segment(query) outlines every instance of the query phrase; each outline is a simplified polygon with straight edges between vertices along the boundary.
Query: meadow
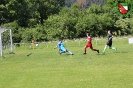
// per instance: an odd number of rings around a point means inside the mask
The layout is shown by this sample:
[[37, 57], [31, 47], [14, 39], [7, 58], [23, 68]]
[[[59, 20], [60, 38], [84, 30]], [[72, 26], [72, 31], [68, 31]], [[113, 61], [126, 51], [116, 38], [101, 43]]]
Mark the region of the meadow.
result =
[[0, 57], [0, 88], [132, 88], [133, 86], [133, 44], [128, 44], [128, 38], [116, 38], [113, 42], [113, 46], [117, 47], [117, 51], [107, 49], [105, 55], [101, 55], [102, 51], [107, 40], [106, 39], [102, 39], [98, 40], [97, 46], [95, 41], [93, 41], [93, 47], [100, 50], [100, 54], [97, 54], [97, 52], [93, 52], [88, 47], [87, 51], [87, 55], [83, 55], [83, 49], [86, 43], [86, 41], [80, 41], [80, 45], [79, 46], [79, 41], [75, 41], [65, 42], [64, 43], [67, 49], [68, 49], [74, 53], [74, 55], [70, 55], [67, 53], [61, 54], [61, 56], [58, 52], [58, 49], [53, 49], [57, 42], [51, 43], [45, 43], [39, 44], [39, 46], [34, 49], [31, 48], [30, 45], [22, 45], [19, 47], [14, 47], [14, 53], [16, 54], [9, 54], [5, 52], [4, 57], [4, 58]]

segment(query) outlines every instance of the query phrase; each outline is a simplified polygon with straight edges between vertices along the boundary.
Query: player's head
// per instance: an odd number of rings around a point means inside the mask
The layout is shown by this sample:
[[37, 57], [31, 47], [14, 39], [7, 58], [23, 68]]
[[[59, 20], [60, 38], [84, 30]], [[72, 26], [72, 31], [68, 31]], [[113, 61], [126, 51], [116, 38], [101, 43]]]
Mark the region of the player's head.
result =
[[85, 34], [88, 36], [90, 36], [90, 34], [88, 33]]
[[111, 30], [108, 30], [108, 34], [111, 34]]
[[60, 42], [62, 42], [62, 39], [59, 39]]

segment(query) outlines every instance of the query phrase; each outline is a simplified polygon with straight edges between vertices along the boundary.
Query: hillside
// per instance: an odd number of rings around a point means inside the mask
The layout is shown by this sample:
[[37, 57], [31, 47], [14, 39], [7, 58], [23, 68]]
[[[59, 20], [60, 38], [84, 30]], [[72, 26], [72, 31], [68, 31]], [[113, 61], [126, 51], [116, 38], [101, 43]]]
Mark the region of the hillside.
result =
[[65, 0], [65, 2], [66, 6], [70, 7], [72, 4], [78, 2], [76, 3], [81, 3], [86, 5], [86, 7], [87, 7], [93, 3], [98, 4], [104, 5], [102, 4], [106, 3], [107, 0]]

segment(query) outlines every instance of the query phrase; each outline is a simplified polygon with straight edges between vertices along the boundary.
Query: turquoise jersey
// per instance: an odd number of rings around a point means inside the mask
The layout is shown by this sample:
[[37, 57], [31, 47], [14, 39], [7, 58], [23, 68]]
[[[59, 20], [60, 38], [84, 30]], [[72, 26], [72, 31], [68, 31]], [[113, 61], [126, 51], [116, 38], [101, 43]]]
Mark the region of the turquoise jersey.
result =
[[58, 48], [61, 50], [65, 51], [66, 50], [64, 44], [62, 42], [58, 42]]

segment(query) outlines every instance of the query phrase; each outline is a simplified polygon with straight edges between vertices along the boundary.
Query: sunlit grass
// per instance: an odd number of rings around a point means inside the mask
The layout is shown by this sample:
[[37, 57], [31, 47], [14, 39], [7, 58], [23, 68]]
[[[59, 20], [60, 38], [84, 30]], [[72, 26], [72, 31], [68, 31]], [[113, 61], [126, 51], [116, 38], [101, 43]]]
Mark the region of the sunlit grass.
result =
[[[79, 45], [79, 41], [71, 42], [64, 42], [64, 43], [68, 49], [72, 51], [74, 54], [73, 56], [66, 53], [59, 55], [58, 50], [59, 49], [53, 49], [56, 44], [57, 43], [48, 43], [48, 45], [45, 43], [40, 44], [39, 46], [34, 49], [30, 48], [30, 45], [25, 45], [18, 47], [14, 47], [14, 50], [15, 54], [11, 54], [5, 53], [4, 56], [6, 58], [0, 58], [0, 88], [132, 88], [133, 84], [133, 69], [132, 71], [133, 63], [133, 49], [132, 47], [133, 45], [129, 45], [127, 39], [114, 39], [114, 45], [112, 45], [117, 47], [118, 51], [108, 50], [110, 49], [107, 50], [105, 55], [97, 54], [97, 52], [93, 52], [88, 47], [87, 51], [87, 55], [83, 55], [83, 48], [86, 43], [85, 41], [81, 41]], [[93, 43], [93, 47], [100, 50], [100, 54], [101, 53], [103, 49], [106, 42], [106, 40], [98, 40], [98, 44], [97, 46], [94, 40]]]

